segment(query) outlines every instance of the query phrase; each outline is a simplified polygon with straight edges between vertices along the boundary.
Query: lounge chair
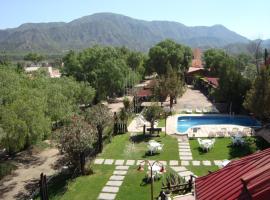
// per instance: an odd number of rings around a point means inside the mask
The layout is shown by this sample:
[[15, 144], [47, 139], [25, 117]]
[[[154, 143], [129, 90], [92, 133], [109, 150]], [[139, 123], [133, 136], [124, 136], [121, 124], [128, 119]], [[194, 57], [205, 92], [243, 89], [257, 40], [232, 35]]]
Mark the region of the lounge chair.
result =
[[252, 129], [250, 128], [246, 127], [242, 129], [244, 130], [241, 131], [241, 135], [244, 136], [246, 136], [251, 135], [252, 131]]
[[207, 108], [203, 108], [202, 111], [204, 113], [208, 113], [209, 112]]
[[198, 108], [196, 108], [195, 112], [198, 113], [202, 113], [202, 110]]
[[188, 108], [186, 109], [185, 110], [185, 111], [187, 114], [191, 114], [192, 113], [192, 109]]
[[209, 131], [208, 137], [216, 137], [216, 133], [212, 131], [210, 133]]

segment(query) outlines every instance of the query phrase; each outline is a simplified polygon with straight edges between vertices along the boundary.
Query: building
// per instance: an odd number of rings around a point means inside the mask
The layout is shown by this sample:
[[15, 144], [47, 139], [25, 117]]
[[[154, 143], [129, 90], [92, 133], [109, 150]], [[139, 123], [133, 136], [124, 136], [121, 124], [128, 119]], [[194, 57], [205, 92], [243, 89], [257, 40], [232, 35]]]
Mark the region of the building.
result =
[[200, 76], [200, 77], [205, 75], [206, 73], [206, 71], [203, 66], [202, 59], [202, 54], [200, 49], [199, 48], [195, 48], [194, 50], [193, 48], [193, 57], [191, 65], [189, 68], [189, 69], [185, 76], [187, 84], [192, 84], [195, 78], [195, 77]]
[[250, 155], [237, 160], [232, 161], [227, 165], [223, 168], [215, 172], [209, 174], [205, 176], [197, 178], [195, 181], [195, 199], [200, 200], [255, 200], [270, 200], [270, 148], [267, 149]]
[[25, 68], [25, 72], [30, 74], [42, 68], [45, 69], [47, 69], [50, 77], [53, 78], [60, 78], [61, 76], [60, 70], [58, 69], [54, 69], [50, 66], [46, 67], [37, 66], [33, 66], [31, 67], [27, 67]]

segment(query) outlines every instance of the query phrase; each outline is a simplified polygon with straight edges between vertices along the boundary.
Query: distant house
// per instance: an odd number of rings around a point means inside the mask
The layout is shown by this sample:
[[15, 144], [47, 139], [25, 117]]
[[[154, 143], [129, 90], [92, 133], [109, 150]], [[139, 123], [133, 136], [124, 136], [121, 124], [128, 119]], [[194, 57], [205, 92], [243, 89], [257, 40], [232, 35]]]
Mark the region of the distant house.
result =
[[25, 72], [30, 74], [35, 71], [36, 71], [41, 68], [43, 69], [47, 69], [50, 77], [53, 78], [60, 78], [61, 76], [61, 74], [59, 70], [58, 69], [54, 69], [50, 66], [46, 67], [34, 66], [30, 66], [32, 67], [27, 67], [25, 68]]
[[267, 149], [250, 155], [237, 160], [233, 160], [227, 165], [223, 168], [215, 172], [209, 174], [205, 176], [197, 178], [195, 181], [195, 200], [208, 200], [212, 199], [223, 200], [270, 200], [270, 148]]
[[192, 84], [195, 78], [195, 77], [200, 76], [200, 77], [205, 75], [206, 74], [206, 70], [204, 69], [201, 56], [202, 54], [200, 49], [199, 48], [195, 48], [194, 50], [193, 48], [193, 57], [191, 65], [189, 68], [189, 69], [185, 76], [187, 84]]

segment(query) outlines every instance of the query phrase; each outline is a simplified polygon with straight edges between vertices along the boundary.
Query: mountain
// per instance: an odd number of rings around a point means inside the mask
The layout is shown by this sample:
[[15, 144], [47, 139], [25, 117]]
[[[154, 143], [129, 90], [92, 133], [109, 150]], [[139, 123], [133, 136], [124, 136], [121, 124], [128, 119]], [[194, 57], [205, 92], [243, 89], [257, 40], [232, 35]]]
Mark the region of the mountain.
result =
[[13, 52], [38, 51], [43, 52], [63, 52], [72, 49], [76, 50], [85, 48], [97, 44], [103, 45], [124, 46], [137, 50], [146, 51], [151, 47], [162, 40], [169, 38], [192, 47], [222, 47], [234, 43], [238, 43], [247, 44], [250, 40], [232, 31], [221, 25], [208, 26], [198, 26], [190, 27], [180, 23], [167, 21], [146, 21], [134, 19], [126, 16], [110, 13], [99, 13], [77, 19], [68, 23], [61, 22], [57, 23], [28, 23], [12, 29], [0, 30], [0, 51]]

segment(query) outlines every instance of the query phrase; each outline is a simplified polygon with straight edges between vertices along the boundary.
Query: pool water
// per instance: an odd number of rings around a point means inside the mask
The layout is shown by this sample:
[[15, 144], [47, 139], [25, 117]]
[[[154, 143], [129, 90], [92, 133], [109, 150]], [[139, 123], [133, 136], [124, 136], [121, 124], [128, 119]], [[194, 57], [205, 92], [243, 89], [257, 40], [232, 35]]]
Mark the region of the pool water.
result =
[[178, 117], [177, 126], [177, 131], [182, 133], [186, 132], [189, 128], [196, 126], [203, 125], [223, 125], [221, 124], [228, 125], [237, 125], [251, 127], [259, 127], [262, 125], [256, 119], [246, 116], [233, 116], [235, 117], [227, 116], [180, 116], [182, 117]]

